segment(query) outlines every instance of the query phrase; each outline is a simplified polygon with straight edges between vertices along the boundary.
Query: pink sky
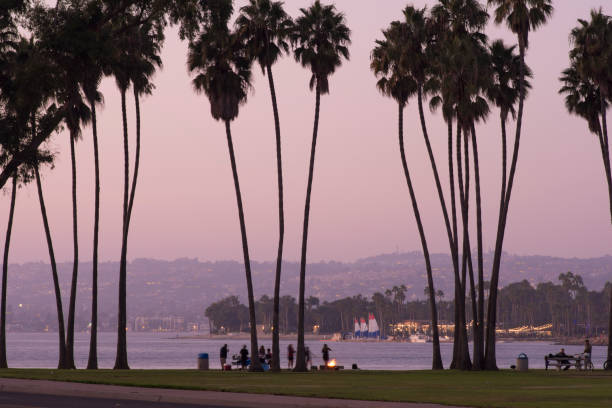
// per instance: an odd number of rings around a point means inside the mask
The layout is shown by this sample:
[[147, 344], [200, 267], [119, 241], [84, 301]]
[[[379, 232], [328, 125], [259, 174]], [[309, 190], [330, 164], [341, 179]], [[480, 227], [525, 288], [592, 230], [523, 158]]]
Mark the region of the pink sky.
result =
[[[335, 5], [346, 14], [352, 33], [351, 59], [331, 79], [331, 95], [322, 98], [320, 129], [312, 199], [309, 260], [349, 260], [384, 252], [421, 250], [397, 147], [397, 105], [378, 94], [369, 65], [370, 50], [381, 29], [400, 16], [405, 0], [368, 1], [338, 0]], [[163, 54], [164, 68], [155, 78], [156, 91], [142, 103], [142, 163], [130, 235], [129, 258], [147, 257], [165, 259], [194, 256], [203, 260], [242, 259], [240, 233], [224, 127], [210, 117], [208, 100], [193, 92], [186, 68], [186, 44], [179, 41], [175, 29], [169, 29]], [[558, 75], [568, 64], [568, 34], [578, 18], [586, 18], [591, 8], [602, 6], [608, 15], [612, 9], [604, 0], [556, 1], [553, 20], [532, 36], [527, 61], [535, 73], [534, 88], [526, 104], [521, 153], [504, 249], [511, 253], [587, 257], [611, 253], [612, 235], [600, 149], [583, 121], [566, 113], [559, 91]], [[275, 260], [278, 230], [274, 129], [267, 81], [256, 66], [251, 96], [232, 125], [252, 259]], [[274, 69], [281, 117], [286, 201], [285, 260], [299, 260], [308, 161], [315, 97], [308, 89], [309, 74], [289, 57], [285, 57]], [[100, 260], [118, 260], [120, 253], [123, 166], [120, 99], [112, 78], [102, 84], [106, 104], [99, 114], [102, 183]], [[418, 120], [415, 100], [404, 115], [408, 159], [432, 252], [448, 252], [448, 243]], [[43, 184], [58, 261], [72, 260], [70, 172], [68, 133], [55, 135], [50, 145], [59, 154], [54, 171], [45, 170]], [[493, 247], [500, 180], [500, 139], [498, 111], [494, 109], [488, 123], [478, 128], [483, 190], [485, 251]], [[19, 190], [10, 261], [49, 261], [34, 185]], [[86, 128], [77, 147], [80, 248], [81, 260], [91, 260], [94, 183], [91, 129]], [[427, 113], [428, 125], [440, 166], [445, 163], [445, 127], [440, 115]], [[0, 231], [4, 234], [10, 196], [6, 190], [0, 203]], [[491, 37], [515, 41], [505, 27], [497, 28], [491, 23], [487, 31]], [[311, 2], [288, 0], [285, 7], [292, 16]], [[134, 139], [133, 107], [129, 97], [130, 139]], [[414, 1], [415, 6], [432, 5], [434, 1]], [[246, 2], [237, 0], [237, 8]]]

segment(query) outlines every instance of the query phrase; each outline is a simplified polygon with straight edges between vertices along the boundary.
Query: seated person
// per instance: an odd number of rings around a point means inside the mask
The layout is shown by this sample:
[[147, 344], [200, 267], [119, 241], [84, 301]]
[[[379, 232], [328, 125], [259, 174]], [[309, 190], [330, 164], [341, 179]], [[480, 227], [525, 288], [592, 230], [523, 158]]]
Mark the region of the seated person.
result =
[[[568, 370], [570, 368], [570, 364], [569, 360], [560, 360], [559, 362], [562, 366], [564, 371]], [[560, 352], [554, 355], [554, 357], [569, 357], [565, 352], [564, 348], [561, 348]]]

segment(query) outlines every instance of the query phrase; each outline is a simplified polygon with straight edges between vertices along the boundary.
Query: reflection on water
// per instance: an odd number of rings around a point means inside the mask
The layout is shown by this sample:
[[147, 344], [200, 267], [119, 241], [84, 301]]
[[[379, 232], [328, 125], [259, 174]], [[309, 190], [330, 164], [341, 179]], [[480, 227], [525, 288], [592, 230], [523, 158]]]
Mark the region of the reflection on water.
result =
[[[128, 333], [128, 360], [132, 368], [152, 369], [195, 368], [198, 353], [209, 352], [211, 368], [219, 368], [218, 352], [223, 343], [227, 343], [231, 354], [237, 353], [244, 343], [250, 348], [249, 340], [175, 339], [171, 333]], [[354, 362], [362, 369], [408, 370], [427, 369], [431, 368], [431, 343], [353, 342], [328, 342], [331, 349], [331, 357], [336, 359], [338, 364], [350, 368]], [[54, 333], [7, 333], [7, 350], [9, 366], [24, 368], [54, 368], [57, 364], [58, 347], [57, 342], [58, 336]], [[560, 346], [544, 342], [514, 342], [497, 344], [497, 359], [499, 368], [508, 368], [516, 362], [516, 357], [521, 353], [528, 354], [530, 368], [544, 368], [544, 356], [550, 353], [556, 353], [563, 347], [569, 355], [582, 352], [581, 346]], [[99, 364], [101, 368], [110, 368], [114, 365], [116, 333], [100, 333], [98, 339]], [[78, 368], [85, 368], [88, 356], [89, 335], [85, 333], [76, 333], [75, 360]], [[322, 364], [321, 353], [323, 341], [307, 341], [313, 357], [313, 364]], [[606, 353], [606, 347], [594, 346], [592, 359], [596, 368], [602, 368]], [[452, 354], [452, 344], [444, 343], [441, 347], [442, 356], [446, 369], [450, 362]], [[281, 345], [282, 366], [286, 368], [286, 352], [289, 341], [282, 340]], [[271, 347], [271, 340], [263, 340], [265, 348]]]

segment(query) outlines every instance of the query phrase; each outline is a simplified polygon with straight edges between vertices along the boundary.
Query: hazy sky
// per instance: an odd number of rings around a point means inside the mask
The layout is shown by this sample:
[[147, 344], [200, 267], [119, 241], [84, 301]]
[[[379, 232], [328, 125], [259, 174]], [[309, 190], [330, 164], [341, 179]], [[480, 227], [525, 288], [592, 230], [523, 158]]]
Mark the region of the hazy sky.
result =
[[[345, 13], [352, 33], [351, 59], [331, 79], [331, 95], [322, 97], [320, 124], [310, 224], [309, 260], [349, 260], [383, 252], [421, 250], [401, 166], [397, 141], [397, 111], [395, 103], [381, 96], [375, 88], [375, 78], [369, 68], [370, 52], [382, 29], [399, 16], [407, 1], [336, 0], [337, 8]], [[148, 257], [166, 259], [197, 257], [204, 260], [242, 259], [240, 233], [224, 126], [211, 118], [207, 98], [193, 92], [186, 66], [186, 44], [178, 39], [175, 29], [169, 29], [163, 53], [164, 69], [155, 76], [156, 92], [142, 102], [142, 163], [130, 235], [129, 258]], [[535, 73], [534, 88], [526, 104], [520, 157], [504, 250], [515, 253], [586, 257], [612, 253], [612, 236], [602, 161], [597, 142], [582, 120], [568, 115], [558, 91], [560, 73], [568, 64], [568, 34], [578, 18], [586, 18], [591, 8], [602, 6], [607, 14], [612, 13], [608, 0], [556, 0], [552, 21], [532, 36], [526, 60]], [[256, 66], [252, 94], [232, 126], [252, 257], [257, 260], [275, 260], [278, 235], [275, 147], [271, 104], [267, 80]], [[308, 89], [309, 74], [288, 56], [273, 67], [281, 116], [286, 202], [285, 260], [299, 259], [305, 193], [315, 97]], [[100, 259], [117, 260], [120, 254], [123, 164], [120, 101], [113, 79], [106, 79], [102, 86], [106, 104], [99, 112], [102, 196]], [[407, 153], [432, 252], [449, 252], [442, 216], [417, 116], [416, 101], [412, 101], [404, 116]], [[44, 170], [43, 184], [58, 261], [72, 260], [69, 136], [66, 132], [54, 136], [49, 146], [59, 154], [54, 170]], [[493, 247], [501, 172], [499, 113], [494, 109], [487, 124], [478, 127], [483, 191], [485, 250]], [[18, 193], [10, 261], [49, 261], [35, 187], [30, 185]], [[80, 258], [91, 260], [94, 184], [91, 128], [86, 128], [77, 146]], [[441, 115], [427, 112], [427, 120], [439, 164], [444, 170], [446, 134]], [[4, 234], [10, 196], [6, 190], [0, 201], [0, 231]], [[506, 28], [491, 26], [487, 30], [490, 37], [516, 42]], [[285, 7], [293, 17], [311, 2], [288, 0]], [[128, 101], [130, 137], [134, 141], [134, 114], [131, 95]], [[434, 4], [434, 0], [412, 2], [417, 6]], [[246, 2], [236, 1], [237, 8]]]

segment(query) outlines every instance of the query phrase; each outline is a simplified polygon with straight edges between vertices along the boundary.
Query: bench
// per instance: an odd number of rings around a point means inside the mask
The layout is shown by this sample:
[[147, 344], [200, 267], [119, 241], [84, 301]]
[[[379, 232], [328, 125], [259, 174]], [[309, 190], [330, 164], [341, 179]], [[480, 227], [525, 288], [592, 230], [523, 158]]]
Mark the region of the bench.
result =
[[547, 371], [549, 366], [556, 367], [558, 371], [565, 367], [574, 367], [578, 370], [581, 370], [587, 367], [587, 358], [583, 355], [578, 355], [574, 356], [545, 356], [545, 366]]

